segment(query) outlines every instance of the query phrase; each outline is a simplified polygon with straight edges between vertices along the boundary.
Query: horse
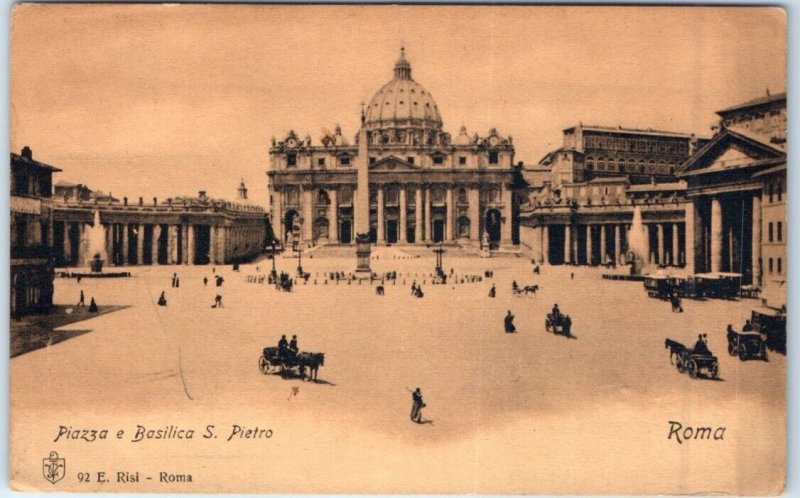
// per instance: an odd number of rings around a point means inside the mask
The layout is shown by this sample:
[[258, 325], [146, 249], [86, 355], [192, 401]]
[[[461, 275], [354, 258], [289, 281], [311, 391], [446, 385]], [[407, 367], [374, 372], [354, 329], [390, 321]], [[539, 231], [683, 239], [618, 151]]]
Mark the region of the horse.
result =
[[525, 286], [522, 290], [526, 296], [530, 293], [531, 293], [535, 296], [537, 291], [539, 290], [539, 286], [534, 284], [534, 285]]
[[376, 287], [376, 295], [381, 296], [385, 295], [384, 294], [384, 286], [382, 285], [380, 285]]
[[300, 377], [304, 380], [305, 378], [305, 369], [309, 368], [309, 375], [308, 380], [316, 382], [319, 367], [324, 365], [324, 353], [300, 352], [297, 357], [299, 366]]
[[684, 345], [676, 341], [667, 338], [665, 341], [665, 348], [670, 349], [670, 359], [671, 365], [674, 365], [673, 357], [678, 358], [680, 357], [680, 355], [688, 350]]

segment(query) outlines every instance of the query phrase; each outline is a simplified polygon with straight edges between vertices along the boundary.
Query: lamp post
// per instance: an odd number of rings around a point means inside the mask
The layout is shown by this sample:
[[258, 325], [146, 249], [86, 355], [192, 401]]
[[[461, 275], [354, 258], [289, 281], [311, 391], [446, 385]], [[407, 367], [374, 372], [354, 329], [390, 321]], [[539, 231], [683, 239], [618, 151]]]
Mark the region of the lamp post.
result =
[[302, 262], [302, 245], [298, 243], [297, 247], [298, 261], [298, 265], [297, 270], [298, 276], [303, 276], [304, 272], [303, 273]]
[[438, 276], [443, 276], [444, 274], [442, 263], [442, 256], [445, 251], [441, 243], [433, 251], [436, 256], [436, 266], [435, 270]]
[[277, 241], [273, 238], [271, 243], [272, 249], [272, 272], [271, 274], [273, 278], [277, 278], [276, 264], [277, 250], [276, 252], [277, 245]]

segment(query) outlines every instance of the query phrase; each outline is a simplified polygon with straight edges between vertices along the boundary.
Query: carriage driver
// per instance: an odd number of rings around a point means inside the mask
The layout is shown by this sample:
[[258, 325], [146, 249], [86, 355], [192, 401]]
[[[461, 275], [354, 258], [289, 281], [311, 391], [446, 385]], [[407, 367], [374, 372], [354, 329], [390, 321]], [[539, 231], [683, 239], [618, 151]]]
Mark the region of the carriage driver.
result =
[[556, 319], [560, 318], [561, 314], [559, 309], [557, 303], [553, 305], [552, 312], [552, 316]]
[[297, 336], [293, 335], [291, 340], [289, 344], [289, 353], [292, 357], [296, 357], [299, 350], [298, 347]]
[[708, 347], [706, 341], [704, 338], [704, 334], [699, 334], [698, 339], [694, 347], [693, 351], [695, 354], [706, 355], [710, 356], [711, 352]]
[[282, 335], [282, 336], [278, 343], [279, 355], [281, 359], [283, 359], [287, 358], [288, 354], [287, 355], [288, 349], [288, 342], [286, 338], [286, 335]]

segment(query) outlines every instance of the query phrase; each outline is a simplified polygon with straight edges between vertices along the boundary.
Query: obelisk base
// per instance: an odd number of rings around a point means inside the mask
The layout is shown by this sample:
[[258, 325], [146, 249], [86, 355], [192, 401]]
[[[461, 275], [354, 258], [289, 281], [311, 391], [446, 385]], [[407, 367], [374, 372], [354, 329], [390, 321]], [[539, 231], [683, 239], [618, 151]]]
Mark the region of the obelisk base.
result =
[[356, 237], [356, 248], [357, 264], [355, 274], [356, 278], [361, 279], [366, 279], [371, 278], [372, 272], [371, 273], [370, 262], [371, 248], [368, 234], [358, 234]]

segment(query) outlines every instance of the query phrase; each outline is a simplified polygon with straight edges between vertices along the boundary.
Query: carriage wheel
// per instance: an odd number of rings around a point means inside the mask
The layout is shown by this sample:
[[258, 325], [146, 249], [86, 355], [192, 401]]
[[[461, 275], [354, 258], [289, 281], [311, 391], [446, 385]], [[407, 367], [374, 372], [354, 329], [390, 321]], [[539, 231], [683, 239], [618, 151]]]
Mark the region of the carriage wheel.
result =
[[690, 377], [693, 378], [697, 378], [698, 374], [698, 370], [696, 362], [693, 360], [691, 360], [688, 365], [688, 372]]
[[709, 371], [710, 371], [711, 378], [716, 379], [718, 376], [719, 370], [718, 363], [715, 362], [711, 367]]
[[744, 344], [740, 344], [738, 350], [738, 354], [739, 358], [743, 361], [747, 358], [747, 353], [746, 348]]
[[680, 373], [684, 373], [686, 370], [686, 365], [683, 359], [684, 358], [678, 357], [676, 364], [677, 369]]
[[265, 356], [261, 355], [259, 359], [259, 370], [260, 370], [262, 374], [268, 374], [269, 372], [270, 365], [268, 360]]

